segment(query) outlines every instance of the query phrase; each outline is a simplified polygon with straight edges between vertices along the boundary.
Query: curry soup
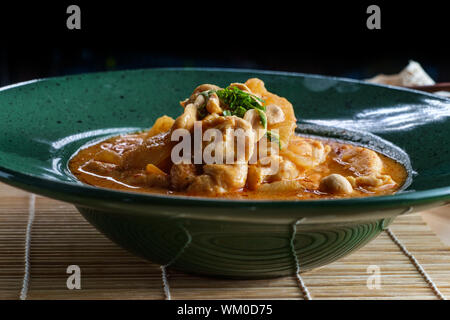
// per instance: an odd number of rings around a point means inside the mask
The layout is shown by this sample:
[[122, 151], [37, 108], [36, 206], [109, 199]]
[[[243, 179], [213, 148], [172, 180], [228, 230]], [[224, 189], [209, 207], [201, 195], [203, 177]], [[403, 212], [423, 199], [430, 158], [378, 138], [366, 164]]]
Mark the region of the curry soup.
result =
[[[403, 184], [408, 176], [405, 168], [395, 160], [366, 148], [329, 140], [302, 137], [295, 134], [296, 120], [292, 105], [285, 99], [267, 91], [262, 80], [250, 79], [245, 83], [232, 83], [226, 88], [205, 84], [198, 86], [190, 97], [180, 103], [184, 111], [177, 119], [164, 116], [158, 119], [150, 130], [144, 132], [114, 137], [81, 150], [73, 157], [69, 164], [70, 171], [81, 181], [90, 185], [120, 190], [172, 195], [181, 195], [238, 199], [265, 199], [290, 200], [362, 197], [395, 193]], [[195, 140], [197, 129], [201, 130], [200, 140]], [[184, 143], [185, 149], [179, 147], [181, 139]]]

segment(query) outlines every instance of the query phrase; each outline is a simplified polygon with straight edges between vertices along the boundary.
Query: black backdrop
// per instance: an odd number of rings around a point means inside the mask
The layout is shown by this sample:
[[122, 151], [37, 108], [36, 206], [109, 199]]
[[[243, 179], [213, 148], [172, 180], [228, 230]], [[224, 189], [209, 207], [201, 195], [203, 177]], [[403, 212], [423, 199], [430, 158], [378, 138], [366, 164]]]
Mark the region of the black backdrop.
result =
[[[381, 72], [390, 73], [398, 72], [412, 59], [418, 61], [436, 81], [450, 81], [449, 44], [450, 19], [443, 1], [412, 2], [408, 1], [308, 1], [239, 1], [217, 2], [185, 1], [181, 3], [174, 1], [72, 1], [54, 2], [1, 2], [0, 10], [0, 85], [36, 78], [85, 72], [154, 67], [232, 67], [303, 72], [358, 78], [367, 78]], [[81, 7], [81, 30], [67, 30], [66, 25], [66, 9], [72, 3]], [[381, 30], [366, 29], [367, 8], [372, 3], [381, 7]]]

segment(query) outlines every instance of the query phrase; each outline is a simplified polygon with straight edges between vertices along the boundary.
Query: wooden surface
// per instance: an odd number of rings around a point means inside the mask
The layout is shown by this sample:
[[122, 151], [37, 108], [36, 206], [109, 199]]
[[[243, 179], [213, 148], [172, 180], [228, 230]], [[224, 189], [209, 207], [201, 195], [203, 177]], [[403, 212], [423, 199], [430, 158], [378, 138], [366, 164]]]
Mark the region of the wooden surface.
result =
[[[27, 299], [166, 299], [160, 266], [135, 257], [108, 240], [86, 222], [72, 205], [37, 196], [35, 203], [35, 217], [31, 234], [30, 259], [30, 276]], [[438, 299], [408, 258], [393, 242], [386, 233], [382, 233], [379, 237], [355, 253], [320, 269], [300, 274], [313, 299]], [[30, 195], [17, 189], [0, 184], [0, 299], [19, 299], [23, 284], [26, 230], [30, 207]], [[303, 299], [296, 276], [266, 280], [221, 280], [188, 275], [172, 270], [167, 270], [169, 290], [172, 299]], [[392, 231], [415, 257], [445, 297], [450, 297], [450, 247], [444, 245], [424, 222], [419, 214], [399, 217], [391, 227]], [[81, 269], [81, 290], [69, 290], [66, 286], [67, 276], [66, 270], [69, 265], [78, 265]], [[368, 289], [367, 280], [370, 275], [367, 268], [375, 264], [380, 270], [380, 289]], [[432, 211], [442, 215], [443, 220], [450, 214], [450, 207], [444, 207]]]
[[428, 225], [436, 234], [445, 245], [450, 246], [450, 205], [445, 207], [435, 208], [421, 213], [422, 218]]

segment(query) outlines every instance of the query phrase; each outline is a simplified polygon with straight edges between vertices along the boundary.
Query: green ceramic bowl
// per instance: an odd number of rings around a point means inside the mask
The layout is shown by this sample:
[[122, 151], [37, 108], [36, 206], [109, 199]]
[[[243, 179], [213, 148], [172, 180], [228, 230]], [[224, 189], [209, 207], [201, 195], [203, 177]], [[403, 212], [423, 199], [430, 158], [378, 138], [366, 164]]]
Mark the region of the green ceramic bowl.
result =
[[[157, 263], [193, 273], [239, 278], [262, 278], [288, 275], [325, 265], [361, 247], [375, 237], [399, 215], [446, 204], [450, 201], [450, 100], [415, 91], [368, 84], [351, 80], [301, 74], [244, 70], [204, 69], [150, 69], [80, 75], [31, 81], [0, 89], [0, 180], [25, 190], [74, 204], [85, 218], [113, 241], [135, 253]], [[302, 201], [236, 201], [164, 196], [121, 192], [87, 186], [77, 181], [68, 169], [68, 161], [82, 146], [106, 137], [150, 127], [155, 119], [162, 114], [176, 116], [181, 110], [177, 102], [188, 96], [194, 87], [205, 82], [224, 86], [232, 82], [242, 82], [251, 77], [258, 77], [264, 80], [268, 89], [291, 100], [299, 122], [299, 133], [331, 137], [367, 146], [394, 157], [408, 168], [411, 177], [403, 190], [395, 195], [353, 199]]]

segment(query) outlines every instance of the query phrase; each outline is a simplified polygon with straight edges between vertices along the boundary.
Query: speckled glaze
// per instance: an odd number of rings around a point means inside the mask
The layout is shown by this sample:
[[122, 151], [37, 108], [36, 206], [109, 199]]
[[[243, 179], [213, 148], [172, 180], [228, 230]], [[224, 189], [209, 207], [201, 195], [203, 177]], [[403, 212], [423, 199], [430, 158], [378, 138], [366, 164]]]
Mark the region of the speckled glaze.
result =
[[[32, 81], [0, 89], [0, 180], [23, 189], [74, 204], [87, 220], [115, 242], [135, 253], [157, 263], [194, 273], [237, 278], [260, 278], [281, 276], [311, 269], [331, 262], [366, 244], [391, 223], [396, 216], [449, 203], [450, 197], [450, 100], [414, 91], [367, 84], [351, 80], [299, 74], [247, 70], [179, 69], [149, 69], [80, 75]], [[224, 86], [231, 82], [242, 82], [251, 77], [261, 77], [269, 90], [287, 98], [294, 105], [300, 133], [331, 137], [370, 147], [396, 158], [408, 168], [411, 174], [407, 187], [397, 195], [354, 199], [302, 201], [238, 201], [176, 197], [121, 192], [91, 187], [79, 183], [68, 170], [67, 162], [80, 147], [106, 137], [148, 128], [159, 115], [177, 116], [181, 110], [178, 101], [184, 99], [199, 83], [213, 83]]]

